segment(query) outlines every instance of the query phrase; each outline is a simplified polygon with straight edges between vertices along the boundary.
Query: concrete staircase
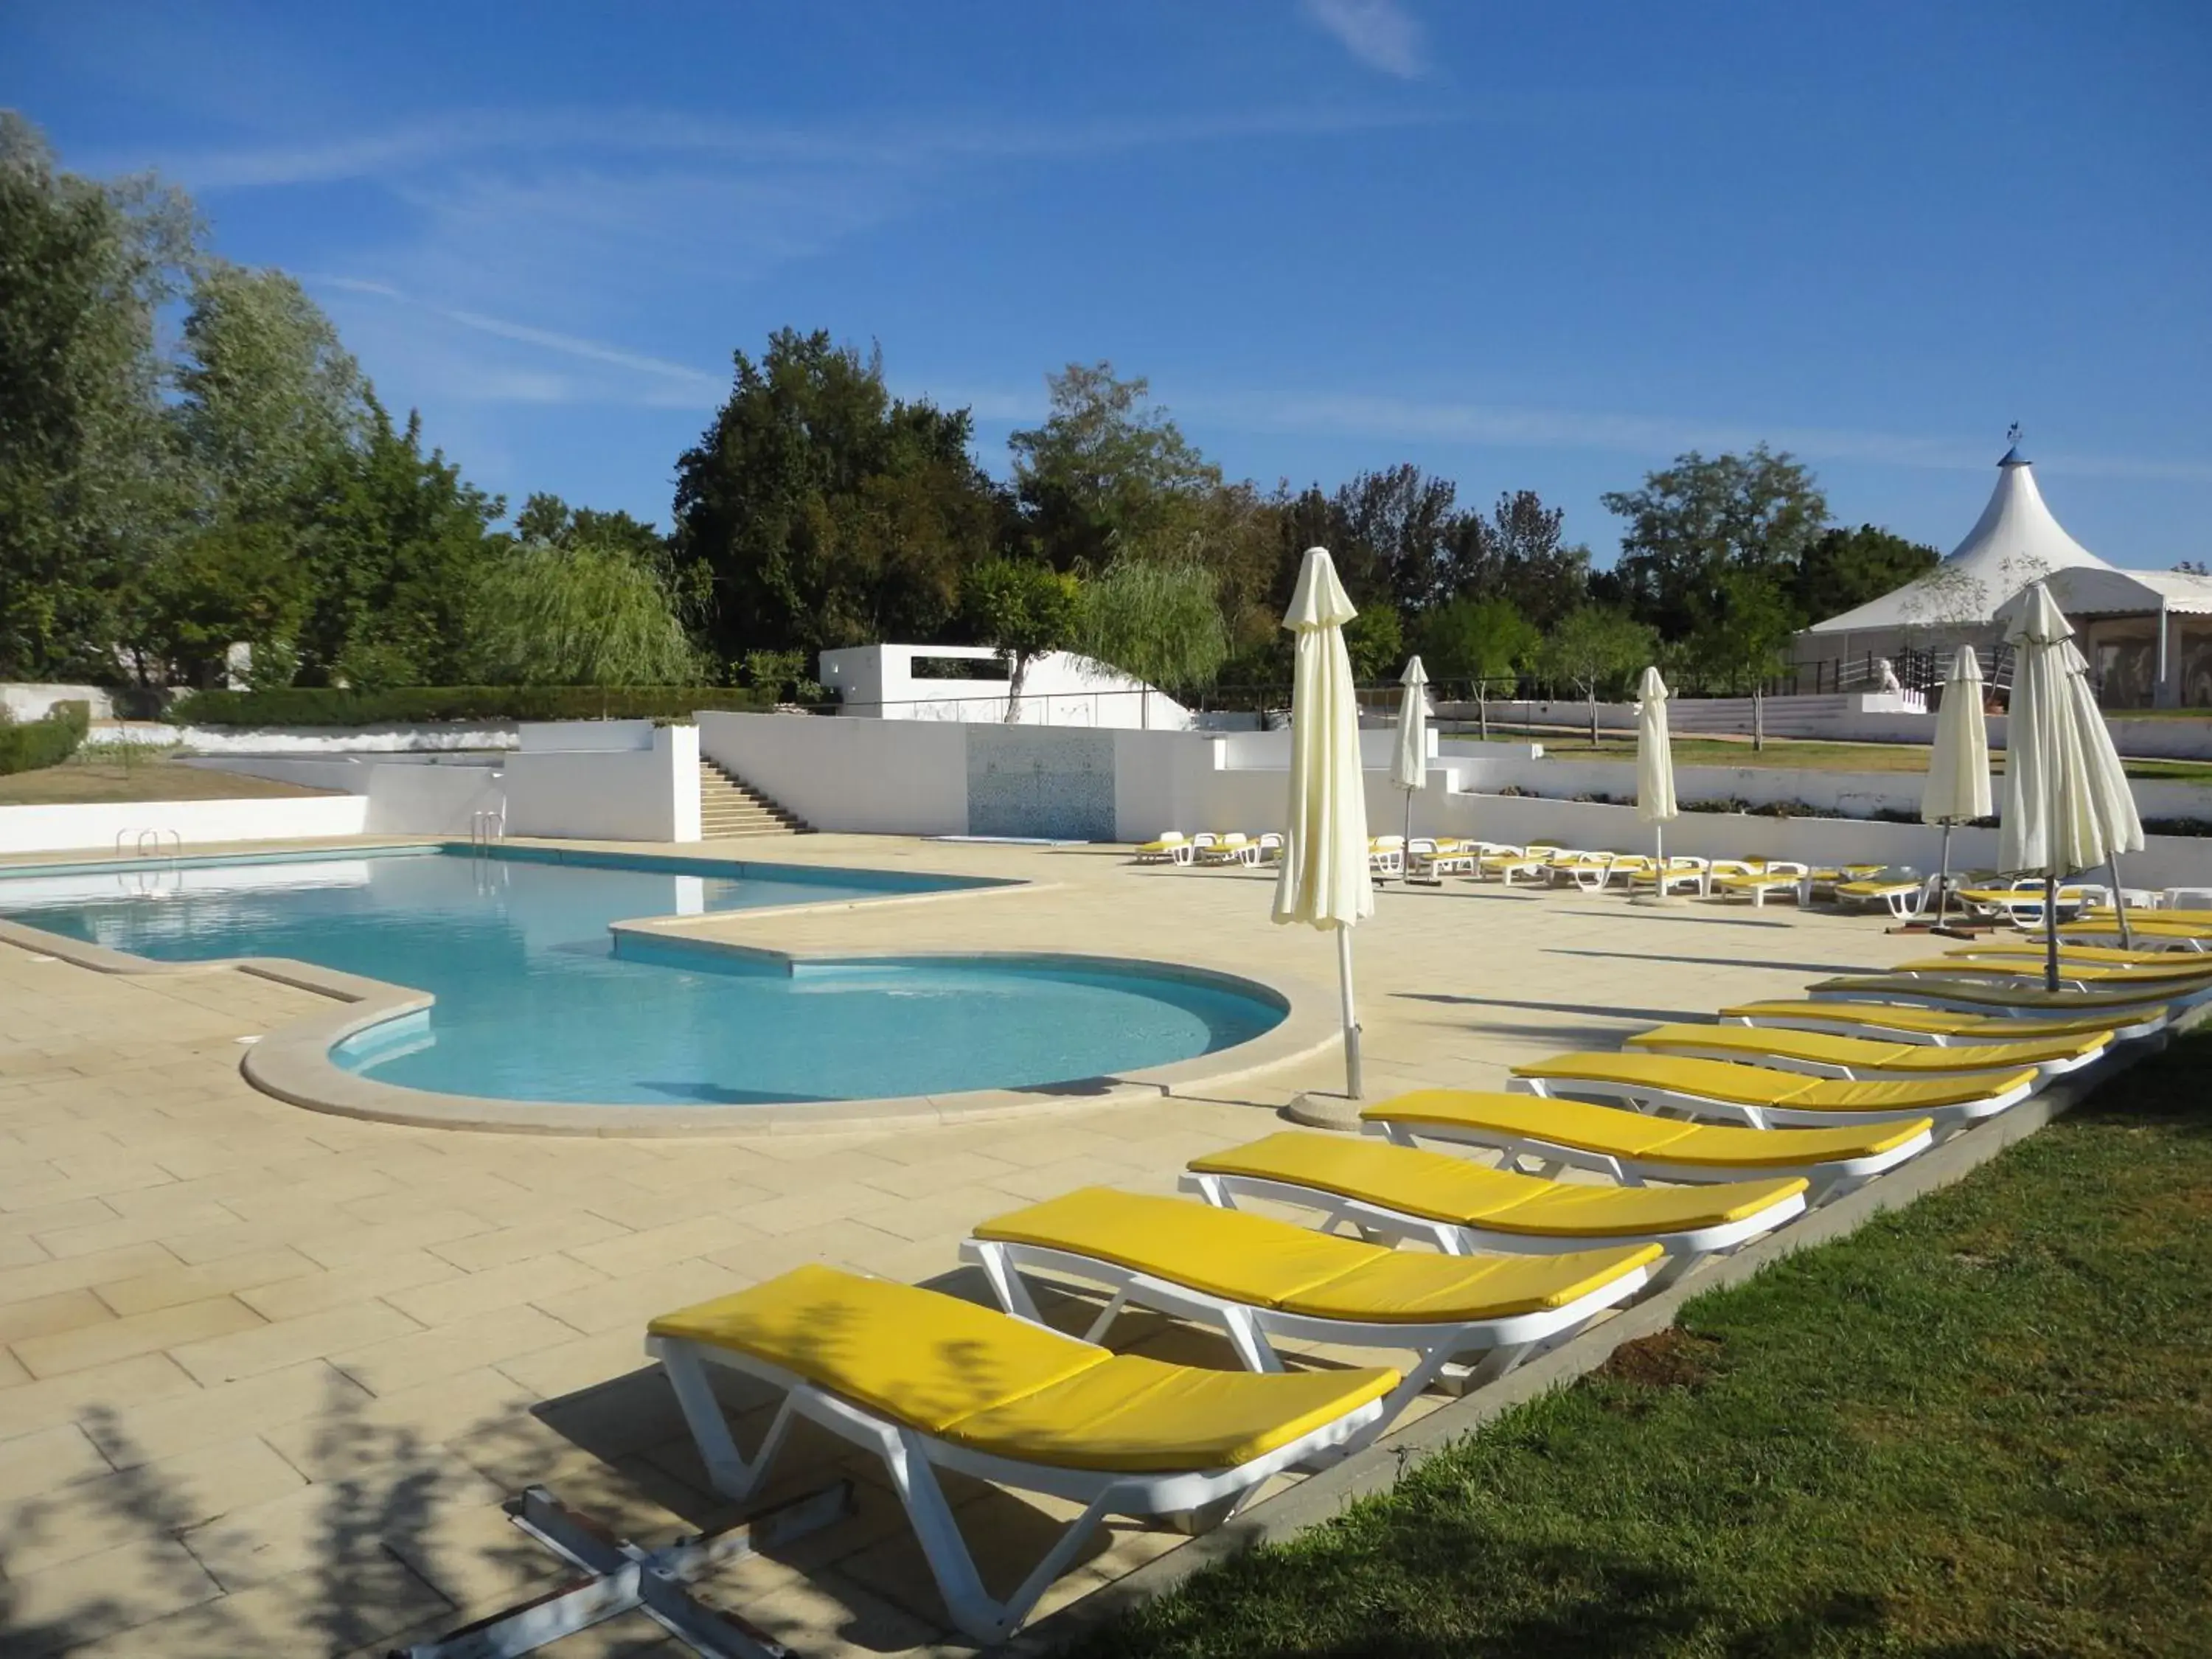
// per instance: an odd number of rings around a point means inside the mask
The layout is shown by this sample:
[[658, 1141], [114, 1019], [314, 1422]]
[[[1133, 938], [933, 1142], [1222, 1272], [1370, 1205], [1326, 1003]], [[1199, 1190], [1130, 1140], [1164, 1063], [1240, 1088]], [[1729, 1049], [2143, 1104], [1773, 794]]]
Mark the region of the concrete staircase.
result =
[[780, 805], [708, 759], [701, 760], [701, 829], [702, 840], [712, 841], [725, 839], [811, 833], [811, 828]]

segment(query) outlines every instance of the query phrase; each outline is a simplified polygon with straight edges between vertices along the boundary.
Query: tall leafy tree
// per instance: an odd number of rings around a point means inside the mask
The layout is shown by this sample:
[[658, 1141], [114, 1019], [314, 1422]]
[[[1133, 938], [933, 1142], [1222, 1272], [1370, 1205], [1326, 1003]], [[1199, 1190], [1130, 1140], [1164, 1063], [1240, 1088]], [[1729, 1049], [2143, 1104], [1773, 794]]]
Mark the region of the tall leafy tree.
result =
[[1206, 503], [1223, 483], [1221, 472], [1187, 440], [1165, 410], [1152, 403], [1145, 378], [1119, 379], [1108, 362], [1071, 365], [1048, 378], [1050, 409], [1042, 427], [1018, 431], [1009, 439], [1016, 495], [1036, 550], [1058, 569], [1100, 569], [1121, 556], [1175, 558], [1188, 555], [1202, 530]]
[[1808, 623], [1833, 617], [1892, 592], [1935, 570], [1942, 558], [1936, 550], [1868, 524], [1853, 530], [1834, 526], [1824, 531], [1806, 550], [1790, 588], [1793, 606]]
[[1018, 721], [1019, 702], [1028, 671], [1039, 656], [1066, 647], [1076, 640], [1082, 624], [1082, 594], [1077, 579], [1040, 561], [1000, 557], [970, 567], [963, 580], [962, 607], [968, 627], [979, 643], [996, 647], [1009, 661], [1010, 680], [1006, 721]]
[[472, 678], [488, 684], [637, 685], [690, 684], [698, 676], [698, 657], [654, 571], [629, 551], [582, 539], [566, 546], [550, 540], [532, 540], [489, 562], [477, 576], [471, 643]]
[[113, 673], [118, 599], [137, 584], [167, 545], [177, 523], [179, 481], [163, 416], [164, 362], [157, 348], [157, 317], [180, 290], [198, 256], [198, 225], [187, 200], [148, 177], [105, 183], [61, 172], [39, 131], [14, 112], [0, 111], [0, 677], [56, 678]]
[[1707, 687], [1740, 693], [1748, 689], [1753, 700], [1753, 749], [1764, 749], [1764, 696], [1765, 682], [1782, 672], [1787, 662], [1789, 645], [1800, 620], [1777, 576], [1768, 572], [1731, 568], [1724, 571], [1717, 599], [1686, 643], [1685, 653]]
[[963, 573], [1002, 545], [1008, 515], [1005, 503], [969, 454], [969, 415], [892, 398], [884, 384], [880, 356], [836, 344], [826, 332], [777, 331], [759, 362], [736, 353], [733, 391], [699, 441], [678, 459], [673, 552], [681, 584], [705, 595], [704, 632], [718, 659], [729, 662], [750, 649], [817, 649], [902, 637], [926, 641], [939, 637], [958, 612]]
[[299, 637], [300, 668], [309, 683], [343, 682], [362, 689], [458, 683], [469, 658], [477, 577], [505, 545], [488, 527], [504, 514], [504, 502], [468, 483], [440, 450], [423, 453], [419, 411], [398, 428], [373, 392], [365, 394], [368, 425], [361, 449], [332, 461], [319, 490], [306, 537], [311, 594]]
[[[1229, 636], [1219, 604], [1215, 573], [1194, 559], [1174, 562], [1125, 558], [1083, 586], [1081, 609], [1073, 642], [1084, 653], [1163, 690], [1177, 693], [1210, 684], [1229, 653]], [[1143, 724], [1150, 724], [1150, 699], [1146, 696]]]
[[1477, 702], [1480, 734], [1488, 737], [1487, 700], [1502, 685], [1510, 690], [1522, 672], [1534, 665], [1542, 641], [1541, 632], [1507, 599], [1498, 595], [1480, 598], [1467, 592], [1430, 612], [1421, 621], [1419, 637], [1425, 665], [1439, 680], [1466, 679], [1472, 682]]
[[1658, 649], [1658, 638], [1652, 629], [1620, 611], [1589, 604], [1571, 612], [1546, 634], [1539, 655], [1543, 673], [1571, 686], [1589, 702], [1590, 741], [1595, 748], [1599, 740], [1597, 702], [1602, 692], [1620, 690], [1628, 676], [1653, 659]]
[[118, 635], [139, 660], [141, 678], [172, 678], [202, 685], [217, 680], [231, 644], [247, 643], [264, 668], [295, 657], [295, 638], [308, 604], [314, 512], [331, 478], [352, 466], [368, 424], [366, 382], [327, 319], [289, 276], [208, 260], [195, 272], [167, 416], [184, 484], [177, 532], [123, 599]]
[[1790, 456], [1759, 445], [1745, 456], [1725, 454], [1708, 459], [1693, 451], [1679, 457], [1672, 466], [1647, 475], [1640, 489], [1605, 494], [1604, 505], [1626, 522], [1613, 580], [1632, 613], [1669, 639], [1686, 637], [1719, 611], [1725, 578], [1731, 570], [1767, 576], [1787, 586], [1828, 521], [1827, 504], [1810, 471]]
[[1538, 629], [1548, 628], [1589, 599], [1589, 549], [1564, 542], [1564, 509], [1547, 506], [1534, 490], [1502, 492], [1487, 520], [1470, 513], [1462, 519], [1456, 531], [1453, 567], [1455, 593], [1501, 598]]

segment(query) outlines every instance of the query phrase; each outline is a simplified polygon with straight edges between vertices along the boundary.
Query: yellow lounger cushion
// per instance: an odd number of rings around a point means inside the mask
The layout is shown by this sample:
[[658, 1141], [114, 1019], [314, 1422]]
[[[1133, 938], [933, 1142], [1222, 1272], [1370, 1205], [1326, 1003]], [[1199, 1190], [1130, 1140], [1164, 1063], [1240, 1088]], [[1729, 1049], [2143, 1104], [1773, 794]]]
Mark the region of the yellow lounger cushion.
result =
[[1808, 878], [1799, 873], [1753, 872], [1724, 873], [1712, 878], [1713, 884], [1748, 889], [1760, 887], [1796, 886]]
[[1997, 1007], [2020, 1008], [2064, 1012], [2123, 1011], [2132, 1017], [2143, 1011], [2155, 1012], [2162, 993], [2167, 996], [2187, 994], [2187, 988], [2166, 987], [2049, 992], [2036, 983], [1957, 979], [1939, 984], [1904, 975], [1869, 975], [1840, 977], [1817, 982], [1808, 989], [1875, 1000], [1893, 996], [1920, 997], [1934, 994], [1948, 1000]]
[[980, 1452], [1049, 1467], [1136, 1474], [1234, 1468], [1266, 1455], [1388, 1393], [1401, 1378], [1393, 1369], [1329, 1370], [1263, 1374], [1182, 1366], [1131, 1354], [1113, 1355], [1064, 1382], [963, 1419], [940, 1437]]
[[[1796, 1167], [1879, 1156], [1902, 1146], [1934, 1128], [1932, 1120], [1904, 1120], [1843, 1127], [1755, 1129], [1731, 1125], [1707, 1125], [1651, 1116], [1610, 1106], [1502, 1091], [1433, 1090], [1411, 1092], [1362, 1109], [1364, 1121], [1467, 1127], [1528, 1137], [1592, 1152], [1710, 1168]], [[1707, 1187], [1701, 1189], [1576, 1188], [1571, 1190], [1641, 1194], [1657, 1191], [1674, 1197], [1697, 1189], [1715, 1195], [1802, 1188], [1804, 1182], [1784, 1182]], [[1711, 1221], [1733, 1220], [1755, 1212], [1747, 1202]]]
[[1735, 1006], [1721, 1010], [1723, 1018], [1805, 1018], [1859, 1022], [1874, 1036], [1884, 1029], [1948, 1036], [1988, 1036], [1992, 1042], [2107, 1033], [2121, 1025], [2135, 1024], [2145, 1015], [2094, 1014], [2051, 1019], [1967, 1014], [1895, 1004], [1819, 1001], [1772, 1000]]
[[1919, 890], [1925, 884], [1919, 880], [1888, 881], [1860, 879], [1838, 882], [1834, 888], [1838, 896], [1855, 898], [1882, 897], [1893, 893]]
[[[2116, 966], [2170, 966], [2187, 961], [2170, 951], [2150, 951], [2065, 943], [2066, 928], [2062, 926], [2059, 955], [2062, 963], [2071, 961]], [[1977, 942], [1970, 947], [1945, 953], [1954, 958], [1984, 958], [1988, 957], [2030, 959], [2040, 964], [2047, 958], [2047, 946], [2042, 942], [2008, 942], [1996, 939]]]
[[1632, 1048], [1664, 1051], [1681, 1048], [1726, 1049], [1754, 1064], [1764, 1055], [1897, 1073], [1934, 1073], [2008, 1069], [2086, 1059], [2110, 1044], [2109, 1032], [2051, 1039], [1939, 1047], [1828, 1034], [1767, 1028], [1684, 1023], [1661, 1026], [1630, 1036], [1625, 1042]]
[[1567, 1082], [1583, 1079], [1640, 1085], [1739, 1104], [1834, 1111], [1922, 1109], [1975, 1103], [2034, 1084], [2034, 1071], [1967, 1073], [1936, 1079], [1844, 1081], [1814, 1078], [1729, 1061], [1630, 1053], [1579, 1052], [1514, 1068], [1516, 1076]]
[[[1376, 1139], [1287, 1131], [1191, 1161], [1193, 1171], [1280, 1182], [1369, 1201], [1431, 1220], [1502, 1232], [1565, 1237], [1601, 1237], [1687, 1231], [1746, 1219], [1807, 1188], [1802, 1179], [1775, 1178], [1693, 1187], [1620, 1188], [1564, 1183], [1493, 1170], [1449, 1154], [1396, 1146]], [[1634, 1118], [1663, 1132], [1698, 1133], [1694, 1126]], [[1415, 1100], [1449, 1097], [1441, 1090], [1400, 1098]], [[1499, 1097], [1530, 1102], [1534, 1097]]]
[[1102, 1361], [1107, 1351], [952, 1297], [810, 1264], [750, 1289], [653, 1319], [650, 1334], [685, 1339], [750, 1354], [927, 1433], [937, 1434], [969, 1414], [1059, 1382]]
[[654, 1319], [650, 1334], [726, 1349], [756, 1358], [927, 1435], [999, 1455], [1051, 1467], [1132, 1473], [1218, 1469], [1252, 1461], [1389, 1392], [1401, 1378], [1390, 1368], [1271, 1374], [1217, 1371], [1118, 1354], [945, 1294], [810, 1264], [750, 1289]]
[[[2148, 985], [2212, 978], [2212, 961], [2170, 960], [2169, 964], [2129, 967], [2111, 967], [2068, 961], [2062, 951], [2061, 975], [2078, 981], [2095, 981], [2098, 987]], [[1971, 952], [1939, 957], [1920, 958], [1898, 964], [1894, 972], [1925, 975], [1954, 975], [1975, 976], [2012, 975], [2032, 978], [2043, 973], [2043, 965], [2032, 958], [2001, 956], [1978, 957]]]
[[1464, 1257], [1398, 1251], [1251, 1214], [1187, 1201], [1090, 1188], [990, 1220], [975, 1228], [975, 1237], [1071, 1251], [1243, 1304], [1320, 1317], [1376, 1322], [1464, 1322], [1563, 1308], [1662, 1255], [1656, 1243], [1551, 1255]]

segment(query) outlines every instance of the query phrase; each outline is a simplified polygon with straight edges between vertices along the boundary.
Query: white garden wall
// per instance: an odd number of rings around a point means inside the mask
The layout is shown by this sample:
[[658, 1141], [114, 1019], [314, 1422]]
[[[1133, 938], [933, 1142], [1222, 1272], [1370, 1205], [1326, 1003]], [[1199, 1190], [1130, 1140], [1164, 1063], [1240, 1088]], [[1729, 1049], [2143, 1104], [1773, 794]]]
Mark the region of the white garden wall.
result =
[[27, 722], [43, 718], [58, 702], [82, 701], [88, 705], [89, 718], [95, 720], [111, 719], [113, 712], [110, 693], [96, 686], [54, 683], [0, 683], [0, 706], [19, 721]]
[[370, 800], [364, 794], [268, 799], [111, 803], [16, 806], [0, 809], [0, 853], [60, 850], [112, 850], [119, 833], [154, 830], [165, 840], [173, 833], [188, 847], [230, 842], [275, 841], [356, 835], [367, 830]]
[[965, 835], [969, 830], [965, 734], [958, 724], [704, 711], [696, 715], [702, 752], [820, 830], [917, 835]]
[[658, 727], [646, 726], [651, 745], [647, 749], [544, 750], [526, 746], [505, 760], [506, 831], [509, 836], [682, 842], [700, 840], [700, 729], [688, 725]]

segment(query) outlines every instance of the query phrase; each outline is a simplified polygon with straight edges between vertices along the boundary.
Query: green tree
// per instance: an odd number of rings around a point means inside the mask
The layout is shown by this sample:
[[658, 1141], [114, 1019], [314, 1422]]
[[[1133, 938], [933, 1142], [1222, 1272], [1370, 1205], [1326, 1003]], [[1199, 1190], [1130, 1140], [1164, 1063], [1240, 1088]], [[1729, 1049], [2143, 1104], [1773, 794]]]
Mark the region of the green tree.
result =
[[1735, 693], [1748, 689], [1753, 699], [1753, 750], [1764, 750], [1763, 703], [1765, 684], [1786, 668], [1790, 643], [1800, 620], [1775, 576], [1763, 572], [1730, 569], [1723, 573], [1718, 600], [1686, 642], [1686, 653], [1707, 687], [1717, 684]]
[[1867, 524], [1855, 530], [1830, 526], [1807, 549], [1790, 588], [1790, 599], [1806, 623], [1818, 623], [1888, 593], [1936, 569], [1941, 560], [1936, 550]]
[[[1212, 684], [1229, 653], [1229, 636], [1218, 598], [1215, 573], [1192, 559], [1172, 563], [1125, 557], [1082, 587], [1082, 605], [1073, 639], [1074, 648], [1164, 690], [1178, 693]], [[1150, 693], [1144, 697], [1143, 725], [1150, 726]]]
[[1602, 495], [1607, 508], [1626, 521], [1613, 580], [1631, 613], [1668, 639], [1685, 638], [1719, 609], [1726, 574], [1732, 570], [1765, 575], [1787, 586], [1827, 523], [1827, 504], [1811, 473], [1791, 457], [1759, 445], [1747, 456], [1727, 454], [1708, 459], [1693, 451], [1679, 457], [1672, 467], [1647, 475], [1641, 489]]
[[1006, 721], [1017, 723], [1021, 694], [1027, 672], [1037, 656], [1068, 647], [1076, 637], [1082, 621], [1082, 592], [1076, 578], [1036, 560], [994, 558], [969, 568], [963, 584], [963, 614], [977, 642], [999, 649], [1011, 667]]
[[1223, 485], [1222, 473], [1185, 438], [1164, 410], [1152, 404], [1146, 379], [1118, 379], [1109, 362], [1071, 364], [1060, 374], [1048, 376], [1051, 407], [1042, 427], [1017, 431], [1010, 438], [1015, 490], [1025, 527], [1037, 552], [1058, 569], [1101, 569], [1120, 557], [1177, 558], [1189, 555], [1203, 528], [1207, 501]]
[[474, 678], [487, 684], [645, 685], [690, 684], [699, 675], [700, 661], [661, 584], [649, 567], [621, 549], [581, 542], [568, 546], [536, 539], [488, 562], [478, 573], [471, 647]]
[[1473, 683], [1478, 706], [1480, 735], [1488, 738], [1487, 699], [1500, 681], [1510, 688], [1522, 672], [1534, 665], [1542, 642], [1542, 634], [1504, 597], [1476, 598], [1470, 594], [1455, 599], [1423, 617], [1418, 634], [1425, 664], [1440, 679], [1468, 679]]
[[245, 642], [262, 665], [287, 659], [309, 600], [307, 548], [318, 502], [331, 477], [350, 467], [368, 424], [367, 386], [328, 319], [289, 276], [210, 260], [195, 273], [168, 415], [184, 488], [179, 531], [150, 562], [119, 605], [118, 639], [135, 656], [142, 680], [219, 684], [230, 645]]
[[489, 525], [504, 514], [504, 502], [469, 484], [440, 450], [423, 453], [419, 411], [398, 429], [372, 392], [365, 393], [368, 427], [361, 449], [333, 459], [321, 479], [303, 542], [310, 597], [297, 641], [302, 677], [308, 684], [342, 682], [362, 690], [458, 682], [472, 653], [470, 636], [481, 571], [507, 544], [489, 533]]
[[19, 115], [0, 110], [0, 678], [112, 675], [118, 598], [137, 585], [179, 529], [180, 483], [162, 412], [166, 368], [157, 347], [156, 318], [179, 291], [197, 258], [198, 224], [187, 199], [148, 177], [105, 183], [58, 171], [41, 135]]
[[1502, 598], [1539, 629], [1548, 628], [1589, 599], [1589, 549], [1563, 541], [1564, 509], [1546, 506], [1536, 491], [1502, 492], [1489, 518], [1467, 514], [1456, 523], [1451, 562], [1455, 594]]
[[880, 356], [834, 344], [829, 334], [775, 333], [759, 362], [737, 352], [732, 392], [698, 443], [678, 459], [673, 548], [680, 591], [702, 600], [703, 633], [717, 660], [737, 660], [749, 649], [818, 649], [902, 638], [926, 641], [939, 638], [958, 611], [963, 572], [999, 549], [1006, 536], [1010, 509], [969, 453], [969, 415], [892, 398], [884, 383]]
[[1545, 635], [1540, 655], [1541, 672], [1556, 681], [1571, 685], [1589, 703], [1590, 740], [1594, 747], [1600, 741], [1597, 702], [1602, 691], [1619, 690], [1625, 678], [1654, 659], [1659, 644], [1653, 629], [1620, 611], [1595, 605], [1584, 605], [1568, 614]]

